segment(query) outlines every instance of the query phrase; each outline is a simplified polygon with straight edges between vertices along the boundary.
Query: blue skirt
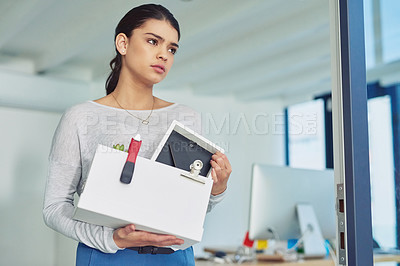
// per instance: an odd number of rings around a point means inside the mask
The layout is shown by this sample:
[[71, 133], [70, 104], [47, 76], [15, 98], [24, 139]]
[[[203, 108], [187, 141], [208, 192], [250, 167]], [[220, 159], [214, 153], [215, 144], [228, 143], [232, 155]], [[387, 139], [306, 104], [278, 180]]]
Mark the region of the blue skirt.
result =
[[136, 251], [128, 249], [120, 250], [115, 253], [104, 253], [96, 249], [87, 246], [79, 242], [76, 257], [76, 266], [126, 266], [130, 265], [139, 266], [182, 266], [195, 266], [193, 248], [191, 247], [184, 250], [179, 250], [171, 254], [140, 254]]

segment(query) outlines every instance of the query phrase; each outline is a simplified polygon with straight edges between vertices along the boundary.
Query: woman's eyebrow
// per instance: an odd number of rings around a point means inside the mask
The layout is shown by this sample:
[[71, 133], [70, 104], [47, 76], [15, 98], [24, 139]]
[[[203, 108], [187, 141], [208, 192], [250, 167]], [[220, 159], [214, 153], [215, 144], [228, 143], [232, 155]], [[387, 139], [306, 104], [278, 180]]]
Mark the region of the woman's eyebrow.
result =
[[[144, 33], [147, 34], [151, 35], [158, 39], [162, 41], [164, 41], [166, 40], [162, 37], [156, 34], [152, 33]], [[172, 42], [170, 43], [173, 47], [174, 46], [178, 48], [179, 48], [179, 45], [176, 43]]]

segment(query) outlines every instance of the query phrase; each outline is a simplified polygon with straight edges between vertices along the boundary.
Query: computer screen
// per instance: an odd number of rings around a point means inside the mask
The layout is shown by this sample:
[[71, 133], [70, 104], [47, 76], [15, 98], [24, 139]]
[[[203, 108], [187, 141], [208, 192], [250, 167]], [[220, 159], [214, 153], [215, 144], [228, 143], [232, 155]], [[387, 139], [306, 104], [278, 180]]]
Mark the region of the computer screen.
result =
[[254, 164], [252, 173], [249, 226], [249, 238], [254, 240], [259, 239], [275, 239], [277, 234], [281, 240], [298, 239], [301, 235], [296, 209], [296, 205], [306, 203], [312, 206], [321, 229], [322, 235], [325, 239], [336, 239], [336, 224], [334, 182], [334, 177], [333, 170], [312, 170], [260, 164]]

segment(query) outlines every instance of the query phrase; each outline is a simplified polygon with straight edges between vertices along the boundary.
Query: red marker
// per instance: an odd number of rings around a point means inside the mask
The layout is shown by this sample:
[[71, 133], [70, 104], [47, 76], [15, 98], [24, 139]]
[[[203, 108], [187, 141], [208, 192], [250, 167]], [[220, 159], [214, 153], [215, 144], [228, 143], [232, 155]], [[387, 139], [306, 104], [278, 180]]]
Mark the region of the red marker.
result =
[[120, 181], [123, 183], [127, 184], [131, 183], [131, 181], [133, 176], [136, 159], [139, 152], [142, 141], [141, 140], [140, 134], [138, 134], [133, 138], [132, 138], [128, 151], [128, 156], [121, 174]]

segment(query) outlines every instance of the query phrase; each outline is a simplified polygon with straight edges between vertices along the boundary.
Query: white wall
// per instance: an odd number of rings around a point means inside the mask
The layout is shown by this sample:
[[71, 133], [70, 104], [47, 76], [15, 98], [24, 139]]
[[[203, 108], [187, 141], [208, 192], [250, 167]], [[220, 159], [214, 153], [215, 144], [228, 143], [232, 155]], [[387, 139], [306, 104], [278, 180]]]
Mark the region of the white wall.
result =
[[68, 265], [74, 265], [67, 255], [73, 247], [70, 242], [63, 259], [59, 256], [59, 249], [65, 242], [60, 236], [44, 225], [42, 217], [43, 196], [47, 169], [47, 160], [53, 134], [60, 117], [60, 113], [55, 113], [12, 108], [0, 107], [0, 122], [1, 126], [0, 137], [0, 160], [1, 164], [0, 173], [0, 211], [1, 215], [0, 224], [0, 248], [1, 252], [0, 265], [31, 265], [54, 266], [61, 258]]
[[0, 89], [0, 166], [0, 211], [1, 215], [0, 224], [0, 265], [41, 265], [45, 266], [74, 265], [75, 257], [76, 243], [46, 227], [43, 221], [42, 214], [43, 197], [48, 163], [48, 156], [53, 135], [63, 110], [69, 106], [88, 99], [91, 94], [91, 84], [63, 79], [50, 78], [4, 70], [0, 70], [0, 80], [2, 81]]
[[[0, 138], [1, 143], [0, 158], [1, 165], [0, 172], [0, 209], [2, 216], [0, 220], [0, 248], [2, 252], [0, 259], [0, 265], [74, 265], [76, 243], [47, 228], [42, 219], [42, 205], [47, 169], [47, 159], [53, 134], [62, 113], [56, 112], [36, 111], [4, 106], [21, 106], [46, 110], [63, 109], [77, 102], [98, 98], [104, 95], [103, 83], [83, 84], [76, 84], [63, 80], [48, 80], [28, 75], [27, 80], [19, 79], [19, 75], [14, 73], [7, 74], [3, 73], [7, 78], [2, 87], [15, 90], [11, 92], [0, 90], [0, 121], [1, 125]], [[155, 94], [164, 99], [189, 105], [202, 113], [203, 127], [204, 134], [225, 149], [233, 167], [233, 171], [229, 184], [228, 194], [224, 201], [207, 215], [203, 242], [195, 246], [196, 254], [201, 254], [203, 246], [236, 246], [240, 245], [247, 230], [251, 166], [253, 162], [260, 162], [282, 164], [284, 159], [282, 124], [273, 120], [281, 118], [281, 101], [277, 100], [243, 103], [229, 97], [196, 96], [190, 90], [164, 91], [156, 89]], [[59, 85], [63, 89], [57, 94], [49, 98], [43, 97]], [[78, 90], [85, 90], [81, 95]], [[33, 102], [29, 107], [29, 102]]]

